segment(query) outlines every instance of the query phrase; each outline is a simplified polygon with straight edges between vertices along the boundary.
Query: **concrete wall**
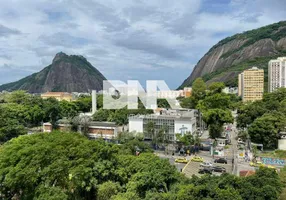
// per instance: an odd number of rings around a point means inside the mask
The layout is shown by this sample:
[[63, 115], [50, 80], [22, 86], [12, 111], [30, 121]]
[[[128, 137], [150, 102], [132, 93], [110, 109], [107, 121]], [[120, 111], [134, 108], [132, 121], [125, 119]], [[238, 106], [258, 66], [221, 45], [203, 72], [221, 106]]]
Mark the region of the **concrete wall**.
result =
[[97, 107], [96, 94], [96, 90], [92, 90], [92, 114], [95, 114], [96, 110], [97, 112]]
[[278, 149], [281, 150], [286, 150], [286, 139], [282, 139], [278, 140]]
[[116, 138], [118, 133], [117, 131], [117, 127], [107, 127], [93, 126], [89, 126], [88, 131], [90, 137], [94, 138], [98, 138], [102, 137], [108, 139]]
[[190, 120], [177, 119], [176, 121], [175, 119], [175, 134], [180, 133], [181, 133], [181, 130], [179, 130], [183, 127], [187, 129], [184, 130], [187, 132], [191, 132], [191, 133], [195, 132], [195, 122], [193, 122]]
[[129, 119], [129, 132], [131, 132], [136, 131], [134, 132], [139, 132], [143, 133], [143, 119], [137, 119], [131, 118], [133, 119]]

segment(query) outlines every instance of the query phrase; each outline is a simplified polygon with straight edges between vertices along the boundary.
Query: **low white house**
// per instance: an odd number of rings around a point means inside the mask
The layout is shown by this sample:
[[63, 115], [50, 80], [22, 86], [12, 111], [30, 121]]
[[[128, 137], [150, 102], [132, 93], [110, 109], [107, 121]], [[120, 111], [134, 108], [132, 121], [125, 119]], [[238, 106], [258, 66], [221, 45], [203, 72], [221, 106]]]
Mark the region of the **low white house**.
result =
[[[159, 113], [161, 114], [139, 115], [133, 115], [129, 116], [129, 132], [146, 133], [148, 124], [149, 122], [153, 122], [154, 126], [155, 132], [159, 132], [161, 130], [165, 130], [169, 140], [172, 141], [176, 140], [176, 134], [181, 134], [183, 137], [183, 135], [188, 133], [193, 134], [196, 132], [196, 118], [194, 114], [194, 110], [164, 110], [166, 111]], [[146, 139], [150, 139], [146, 134], [145, 136]]]

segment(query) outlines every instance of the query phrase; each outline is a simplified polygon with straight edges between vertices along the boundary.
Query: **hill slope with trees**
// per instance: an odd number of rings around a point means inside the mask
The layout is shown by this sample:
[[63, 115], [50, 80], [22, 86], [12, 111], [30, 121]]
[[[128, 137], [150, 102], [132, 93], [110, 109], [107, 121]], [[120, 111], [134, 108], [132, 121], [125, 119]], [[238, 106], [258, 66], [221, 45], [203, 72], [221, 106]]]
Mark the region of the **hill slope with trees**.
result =
[[200, 60], [193, 70], [191, 74], [183, 83], [180, 87], [190, 86], [196, 78], [201, 77], [208, 83], [215, 82], [223, 82], [228, 86], [237, 86], [237, 75], [244, 70], [254, 66], [256, 66], [265, 70], [265, 83], [267, 80], [267, 75], [268, 68], [267, 68], [269, 60], [281, 56], [286, 56], [286, 21], [281, 21], [281, 22], [273, 24], [253, 30], [247, 31], [227, 38], [222, 40], [212, 47]]

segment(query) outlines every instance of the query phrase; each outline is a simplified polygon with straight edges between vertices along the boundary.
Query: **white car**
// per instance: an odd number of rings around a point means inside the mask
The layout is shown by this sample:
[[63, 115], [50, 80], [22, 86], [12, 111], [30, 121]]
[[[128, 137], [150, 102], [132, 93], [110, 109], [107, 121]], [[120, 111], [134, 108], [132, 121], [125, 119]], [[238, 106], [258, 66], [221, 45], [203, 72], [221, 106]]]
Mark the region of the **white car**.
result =
[[212, 167], [214, 165], [210, 162], [203, 162], [199, 165], [202, 167]]

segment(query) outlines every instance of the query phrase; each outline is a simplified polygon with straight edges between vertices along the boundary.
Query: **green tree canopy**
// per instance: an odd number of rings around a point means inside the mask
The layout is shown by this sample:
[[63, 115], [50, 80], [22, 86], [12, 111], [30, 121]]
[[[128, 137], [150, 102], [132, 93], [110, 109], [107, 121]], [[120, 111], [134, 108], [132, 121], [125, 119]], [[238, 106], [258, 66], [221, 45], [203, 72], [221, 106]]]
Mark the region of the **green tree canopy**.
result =
[[217, 93], [212, 95], [206, 96], [204, 100], [200, 100], [197, 106], [197, 107], [199, 110], [204, 111], [210, 109], [230, 109], [231, 107], [231, 103], [230, 96], [226, 94], [222, 93]]
[[[168, 159], [162, 159], [153, 154], [145, 144], [137, 140], [130, 140], [121, 145], [106, 143], [101, 140], [95, 141], [89, 140], [81, 135], [74, 133], [61, 133], [55, 132], [48, 134], [37, 134], [15, 138], [0, 147], [0, 179], [1, 185], [0, 189], [1, 199], [5, 200], [16, 199], [42, 199], [49, 200], [64, 199], [68, 200], [77, 199], [132, 199], [155, 199], [177, 200], [194, 199], [200, 200], [213, 199], [247, 199], [276, 200], [281, 192], [282, 185], [275, 169], [262, 168], [256, 171], [256, 174], [249, 177], [243, 178], [227, 174], [219, 176], [207, 176], [187, 178], [180, 174], [174, 166], [170, 164]], [[139, 148], [142, 153], [137, 157], [134, 152]]]
[[210, 109], [205, 112], [204, 112], [203, 116], [204, 120], [210, 127], [209, 131], [210, 133], [211, 138], [213, 138], [213, 139], [220, 136], [222, 132], [222, 128], [224, 123], [233, 123], [233, 117], [230, 111], [229, 110], [215, 109]]
[[192, 96], [190, 97], [189, 97], [181, 99], [180, 104], [182, 108], [195, 109], [197, 105], [198, 101], [199, 100], [194, 99], [196, 98]]
[[208, 89], [209, 89], [211, 93], [215, 94], [216, 93], [221, 93], [224, 88], [225, 88], [225, 84], [222, 82], [215, 82], [211, 83], [208, 87]]
[[202, 100], [205, 97], [206, 93], [207, 86], [206, 85], [202, 78], [198, 78], [193, 82], [192, 87], [192, 95], [198, 102], [198, 100]]
[[182, 143], [187, 146], [195, 144], [195, 140], [192, 134], [186, 134], [183, 136], [180, 135], [182, 134], [177, 134], [176, 136], [177, 140], [181, 142]]
[[93, 116], [93, 120], [96, 121], [107, 121], [111, 112], [112, 112], [111, 110], [103, 109], [99, 109]]
[[261, 143], [267, 148], [274, 149], [277, 145], [277, 134], [281, 131], [285, 131], [286, 123], [286, 108], [285, 110], [286, 104], [286, 88], [281, 88], [271, 93], [264, 94], [263, 99], [255, 102], [246, 104], [241, 106], [238, 110], [237, 125], [241, 128], [248, 128], [249, 134], [252, 141], [257, 143]]
[[0, 150], [1, 155], [0, 159], [1, 195], [4, 195], [5, 199], [12, 199], [15, 195], [21, 197], [21, 199], [31, 199], [39, 195], [37, 191], [45, 191], [46, 194], [52, 193], [59, 188], [62, 192], [58, 195], [65, 196], [74, 196], [90, 198], [95, 195], [97, 184], [101, 184], [115, 176], [115, 158], [116, 148], [114, 149], [109, 145], [99, 142], [91, 141], [80, 135], [71, 133], [53, 133], [49, 134], [39, 134], [28, 136], [23, 136], [13, 140], [3, 145]]
[[256, 119], [250, 126], [248, 130], [248, 132], [253, 142], [263, 144], [265, 148], [275, 149], [276, 148], [278, 136], [277, 137], [278, 131], [276, 125], [279, 121], [278, 117], [274, 115], [270, 114], [264, 114], [263, 116]]

